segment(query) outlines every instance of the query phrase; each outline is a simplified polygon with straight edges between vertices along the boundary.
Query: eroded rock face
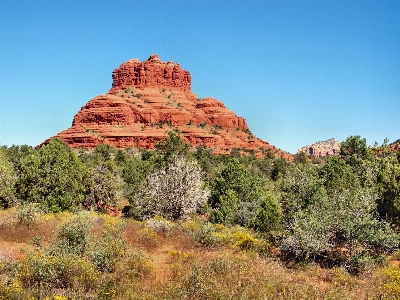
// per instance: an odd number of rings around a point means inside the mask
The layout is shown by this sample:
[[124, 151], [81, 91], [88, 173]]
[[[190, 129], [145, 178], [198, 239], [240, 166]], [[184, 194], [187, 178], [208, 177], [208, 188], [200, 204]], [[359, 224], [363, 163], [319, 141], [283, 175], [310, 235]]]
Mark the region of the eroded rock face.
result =
[[337, 140], [333, 138], [330, 139], [326, 141], [320, 141], [311, 145], [308, 145], [303, 147], [298, 150], [298, 154], [300, 152], [304, 152], [308, 155], [310, 155], [316, 157], [322, 157], [334, 155], [338, 155], [340, 151], [340, 149], [341, 143]]
[[161, 62], [157, 54], [153, 54], [146, 61], [141, 62], [137, 59], [133, 59], [126, 62], [117, 69], [114, 70], [112, 74], [113, 82], [111, 91], [120, 90], [132, 86], [143, 88], [148, 87], [171, 88], [182, 91], [190, 91], [191, 79], [190, 73], [182, 69], [179, 64], [175, 64], [172, 62]]
[[211, 98], [200, 99], [190, 90], [191, 80], [190, 73], [172, 62], [161, 62], [157, 55], [152, 55], [146, 61], [140, 62], [136, 59], [129, 60], [112, 73], [113, 82], [112, 87], [108, 93], [95, 97], [82, 107], [73, 120], [72, 127], [59, 133], [55, 137], [62, 139], [71, 146], [76, 148], [80, 147], [93, 148], [99, 144], [109, 144], [121, 148], [133, 146], [135, 147], [151, 149], [172, 130], [179, 131], [184, 139], [194, 146], [203, 145], [212, 149], [216, 153], [229, 153], [232, 148], [239, 148], [244, 151], [254, 150], [257, 156], [263, 156], [264, 151], [270, 148], [277, 157], [292, 158], [290, 154], [277, 149], [268, 143], [257, 138], [251, 134], [244, 118], [227, 109], [222, 101]]

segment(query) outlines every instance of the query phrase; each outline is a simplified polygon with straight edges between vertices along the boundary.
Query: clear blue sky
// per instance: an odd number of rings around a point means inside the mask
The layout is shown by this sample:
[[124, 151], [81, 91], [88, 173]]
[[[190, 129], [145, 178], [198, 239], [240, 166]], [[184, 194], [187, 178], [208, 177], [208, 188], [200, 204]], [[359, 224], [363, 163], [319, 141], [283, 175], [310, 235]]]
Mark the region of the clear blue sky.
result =
[[302, 146], [334, 137], [341, 141], [352, 135], [362, 135], [370, 145], [375, 141], [382, 143], [386, 136], [392, 142], [400, 138], [400, 1], [190, 1], [148, 1], [67, 1], [39, 1], [0, 0], [1, 48], [1, 104], [0, 141], [1, 145], [22, 144], [36, 145], [70, 126], [74, 116], [84, 104], [92, 98], [109, 90], [111, 86], [111, 72], [121, 64], [131, 58], [147, 59], [150, 54], [159, 54], [161, 60], [178, 62], [192, 74], [192, 91], [200, 97], [210, 96], [223, 101], [229, 109], [246, 118], [251, 131], [257, 136], [286, 151], [294, 153]]

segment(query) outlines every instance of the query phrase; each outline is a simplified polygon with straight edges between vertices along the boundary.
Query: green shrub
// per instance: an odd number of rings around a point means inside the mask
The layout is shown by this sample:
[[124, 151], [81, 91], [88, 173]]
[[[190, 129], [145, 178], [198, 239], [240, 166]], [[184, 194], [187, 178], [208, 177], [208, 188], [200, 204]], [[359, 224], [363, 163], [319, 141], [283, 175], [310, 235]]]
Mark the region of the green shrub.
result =
[[221, 239], [221, 237], [215, 234], [215, 227], [208, 223], [204, 223], [197, 230], [193, 231], [192, 230], [192, 235], [196, 243], [200, 244], [202, 246], [209, 248], [214, 248], [220, 245]]
[[56, 234], [57, 242], [55, 248], [52, 250], [56, 253], [68, 253], [72, 254], [81, 255], [85, 253], [89, 246], [89, 235], [90, 225], [88, 220], [83, 217], [78, 216], [68, 221], [60, 226]]
[[109, 236], [104, 236], [95, 242], [91, 252], [91, 256], [93, 263], [99, 271], [103, 272], [105, 271], [110, 272], [114, 272], [116, 267], [117, 262], [121, 260], [124, 256], [126, 252], [126, 242], [119, 237], [115, 237], [108, 235]]
[[324, 198], [306, 209], [296, 212], [288, 223], [287, 231], [280, 245], [282, 252], [290, 258], [321, 261], [331, 265], [340, 265], [346, 267], [351, 273], [358, 273], [372, 263], [379, 263], [381, 255], [395, 250], [399, 243], [399, 236], [392, 230], [388, 224], [376, 218], [376, 204], [374, 200], [374, 195], [371, 191], [365, 190], [353, 193], [347, 192]]
[[40, 217], [43, 213], [40, 209], [37, 203], [29, 203], [18, 206], [18, 207], [16, 211], [15, 216], [16, 219], [18, 224], [21, 224], [30, 227], [34, 226], [39, 220]]
[[90, 188], [90, 193], [86, 196], [85, 200], [89, 206], [101, 211], [104, 209], [104, 204], [110, 206], [115, 205], [115, 201], [116, 201], [121, 184], [119, 183], [120, 179], [118, 175], [112, 172], [104, 165], [96, 165], [90, 172], [90, 177], [91, 181]]
[[328, 158], [327, 163], [322, 167], [320, 172], [320, 176], [324, 181], [324, 185], [329, 193], [333, 193], [340, 192], [347, 190], [353, 190], [358, 188], [361, 186], [357, 174], [355, 173], [350, 165], [346, 164], [345, 160], [344, 160], [337, 156], [333, 156]]
[[53, 212], [58, 212], [66, 210], [75, 210], [77, 206], [81, 204], [88, 192], [89, 182], [89, 174], [86, 167], [72, 150], [63, 142], [57, 139], [52, 139], [49, 144], [42, 147], [37, 151], [30, 153], [22, 159], [20, 167], [20, 175], [17, 180], [16, 187], [18, 196], [23, 203], [32, 202], [41, 203], [42, 208]]
[[282, 230], [283, 226], [283, 218], [280, 207], [277, 201], [271, 196], [267, 195], [261, 202], [259, 206], [255, 216], [250, 223], [250, 227], [251, 227], [257, 231], [265, 233], [269, 233], [272, 231]]
[[113, 272], [116, 270], [118, 262], [125, 257], [127, 250], [127, 246], [126, 241], [121, 237], [126, 224], [123, 220], [103, 214], [99, 219], [98, 222], [103, 224], [101, 234], [90, 246], [90, 256], [97, 269], [102, 272]]
[[82, 288], [86, 290], [92, 289], [96, 287], [96, 282], [98, 279], [98, 274], [93, 265], [87, 260], [79, 256], [73, 254], [59, 255], [52, 255], [48, 253], [40, 251], [36, 251], [21, 259], [17, 266], [17, 279], [20, 280], [25, 288], [35, 287], [66, 288]]
[[238, 221], [244, 223], [253, 217], [255, 213], [255, 206], [250, 203], [258, 203], [261, 198], [262, 194], [261, 186], [259, 180], [244, 166], [240, 163], [238, 159], [231, 159], [220, 172], [219, 176], [210, 183], [211, 191], [211, 196], [209, 199], [209, 203], [212, 209], [211, 217], [210, 220], [215, 223], [229, 224], [233, 224]]
[[138, 251], [130, 251], [122, 261], [121, 259], [121, 264], [123, 264], [122, 268], [123, 272], [130, 280], [141, 279], [146, 277], [152, 273], [154, 267], [143, 254], [142, 252]]

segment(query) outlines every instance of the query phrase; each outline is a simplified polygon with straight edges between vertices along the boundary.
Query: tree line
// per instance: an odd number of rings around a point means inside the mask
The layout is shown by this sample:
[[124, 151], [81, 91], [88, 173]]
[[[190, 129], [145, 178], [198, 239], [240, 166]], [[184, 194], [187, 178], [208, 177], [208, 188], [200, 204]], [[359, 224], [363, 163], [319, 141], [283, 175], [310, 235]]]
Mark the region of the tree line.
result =
[[115, 207], [121, 210], [124, 216], [141, 220], [159, 216], [175, 221], [199, 216], [213, 223], [251, 228], [278, 248], [283, 259], [298, 261], [315, 261], [328, 266], [339, 265], [346, 267], [350, 271], [356, 272], [366, 263], [379, 263], [382, 256], [399, 248], [400, 182], [400, 149], [395, 153], [385, 140], [384, 145], [371, 147], [359, 136], [351, 136], [342, 143], [339, 156], [333, 156], [322, 159], [309, 158], [305, 153], [296, 154], [294, 162], [289, 162], [268, 152], [265, 158], [256, 158], [254, 154], [241, 155], [239, 149], [233, 149], [230, 155], [216, 155], [204, 146], [194, 148], [184, 142], [178, 134], [172, 132], [152, 150], [130, 148], [118, 149], [106, 144], [97, 146], [92, 152], [86, 149], [71, 149], [62, 140], [53, 139], [46, 145], [38, 149], [25, 145], [0, 148], [0, 204], [4, 210], [12, 206], [34, 203], [44, 212], [77, 211], [83, 209], [90, 209], [102, 212], [108, 207]]

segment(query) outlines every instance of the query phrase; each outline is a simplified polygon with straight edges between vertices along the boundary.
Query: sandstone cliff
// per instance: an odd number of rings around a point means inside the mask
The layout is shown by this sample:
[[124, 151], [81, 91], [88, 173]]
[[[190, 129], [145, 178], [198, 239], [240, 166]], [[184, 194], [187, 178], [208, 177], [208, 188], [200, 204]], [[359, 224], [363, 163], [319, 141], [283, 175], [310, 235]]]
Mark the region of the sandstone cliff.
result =
[[340, 151], [340, 149], [341, 143], [337, 140], [333, 138], [330, 139], [326, 141], [320, 141], [311, 145], [308, 145], [303, 147], [298, 150], [298, 154], [300, 152], [304, 152], [308, 155], [311, 155], [317, 157], [323, 157], [333, 155], [338, 155]]
[[180, 131], [182, 137], [194, 146], [201, 145], [212, 148], [215, 153], [229, 153], [231, 148], [239, 148], [245, 151], [251, 150], [255, 151], [257, 156], [262, 156], [266, 149], [271, 149], [276, 156], [291, 159], [291, 155], [276, 148], [268, 143], [257, 138], [251, 134], [245, 120], [226, 108], [223, 102], [210, 98], [199, 99], [191, 90], [191, 76], [189, 72], [182, 69], [179, 64], [171, 62], [162, 62], [157, 55], [151, 55], [148, 59], [142, 62], [134, 58], [124, 63], [112, 73], [112, 87], [108, 93], [95, 97], [82, 107], [73, 120], [72, 127], [59, 133], [55, 137], [63, 140], [73, 147], [80, 147], [93, 148], [99, 144], [110, 144], [120, 148], [131, 146], [150, 149], [154, 148], [157, 142], [165, 138], [170, 130]]

